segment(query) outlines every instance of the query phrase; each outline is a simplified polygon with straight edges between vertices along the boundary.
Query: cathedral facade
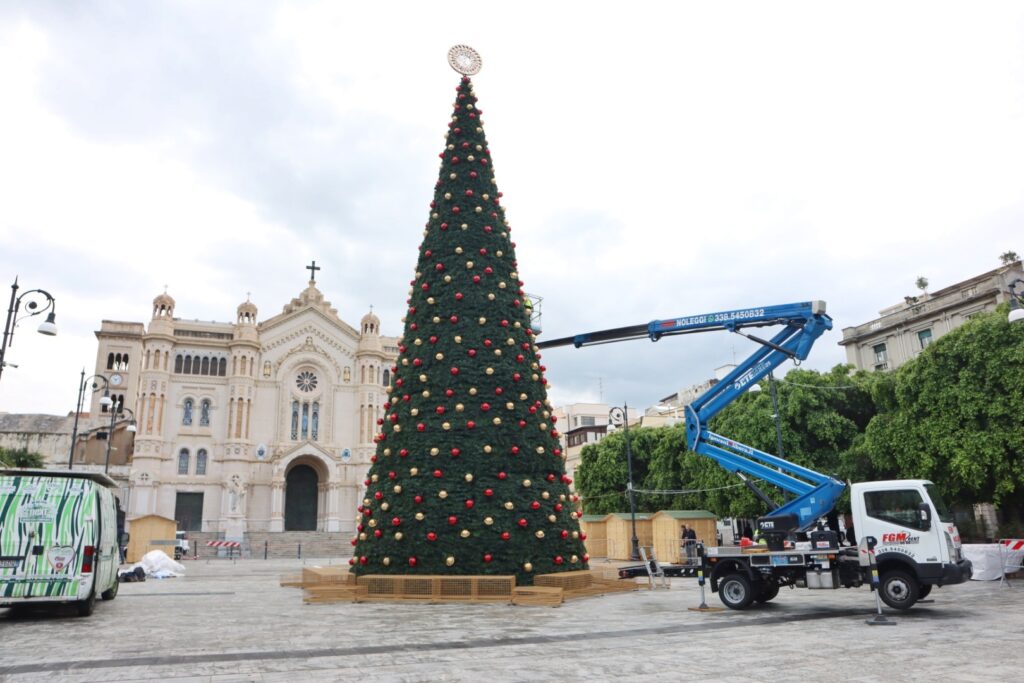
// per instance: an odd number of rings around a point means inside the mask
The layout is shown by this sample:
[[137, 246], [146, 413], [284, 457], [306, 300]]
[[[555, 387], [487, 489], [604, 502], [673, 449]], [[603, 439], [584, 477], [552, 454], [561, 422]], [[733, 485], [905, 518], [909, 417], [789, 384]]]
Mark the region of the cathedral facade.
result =
[[[391, 371], [398, 352], [398, 339], [380, 335], [380, 320], [370, 311], [355, 328], [345, 323], [311, 279], [306, 289], [275, 316], [258, 323], [256, 306], [249, 300], [238, 306], [235, 323], [188, 321], [175, 316], [175, 301], [165, 293], [155, 297], [150, 324], [104, 321], [99, 332], [96, 372], [109, 378], [111, 397], [136, 421], [133, 454], [128, 461], [128, 518], [154, 514], [176, 519], [180, 530], [218, 531], [233, 539], [248, 531], [311, 530], [353, 532], [357, 510]], [[93, 395], [92, 415], [101, 414], [99, 391]]]

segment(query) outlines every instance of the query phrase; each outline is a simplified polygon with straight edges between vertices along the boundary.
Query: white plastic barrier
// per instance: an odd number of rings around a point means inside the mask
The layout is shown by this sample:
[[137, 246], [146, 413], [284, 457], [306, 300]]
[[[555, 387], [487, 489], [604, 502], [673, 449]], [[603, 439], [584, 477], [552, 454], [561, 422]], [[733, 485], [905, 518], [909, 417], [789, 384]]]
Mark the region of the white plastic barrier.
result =
[[972, 562], [972, 579], [985, 581], [1002, 579], [1003, 573], [1003, 562], [1006, 561], [1008, 555], [1012, 558], [1015, 552], [1017, 557], [1024, 553], [1024, 549], [1016, 550], [1009, 549], [1001, 544], [996, 543], [992, 544], [963, 544], [962, 549], [964, 557]]

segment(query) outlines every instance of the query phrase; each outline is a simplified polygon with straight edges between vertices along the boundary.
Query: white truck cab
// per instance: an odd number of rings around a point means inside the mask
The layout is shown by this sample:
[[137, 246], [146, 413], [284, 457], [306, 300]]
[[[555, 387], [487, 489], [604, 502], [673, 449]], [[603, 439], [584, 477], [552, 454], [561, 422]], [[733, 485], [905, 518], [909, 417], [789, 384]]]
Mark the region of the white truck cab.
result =
[[876, 543], [874, 551], [879, 573], [881, 596], [890, 607], [905, 608], [927, 595], [933, 586], [961, 583], [970, 578], [971, 565], [963, 559], [960, 538], [953, 516], [933, 483], [926, 480], [889, 480], [851, 484], [851, 502], [855, 533], [858, 539], [873, 537]]

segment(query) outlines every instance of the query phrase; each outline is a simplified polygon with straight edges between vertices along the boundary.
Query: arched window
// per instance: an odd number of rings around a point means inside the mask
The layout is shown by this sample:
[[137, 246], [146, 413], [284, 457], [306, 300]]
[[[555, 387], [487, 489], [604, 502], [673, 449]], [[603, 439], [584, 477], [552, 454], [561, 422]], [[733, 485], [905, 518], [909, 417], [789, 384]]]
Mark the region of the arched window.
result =
[[108, 354], [107, 365], [107, 369], [113, 369], [114, 365], [114, 356], [113, 352]]
[[196, 467], [195, 474], [198, 475], [206, 475], [207, 461], [208, 458], [206, 449], [199, 449], [197, 453]]
[[347, 383], [351, 381], [351, 369], [349, 366], [345, 366], [343, 372], [343, 381]]
[[385, 369], [383, 373], [383, 384], [385, 387], [390, 385], [390, 371], [386, 369]]
[[291, 428], [291, 440], [298, 440], [299, 409], [299, 405], [298, 401], [293, 401], [292, 405]]
[[120, 369], [127, 371], [128, 369], [129, 361], [129, 357], [128, 353], [123, 355], [123, 359], [122, 368]]
[[182, 448], [179, 454], [177, 471], [178, 475], [186, 475], [189, 473], [190, 461], [190, 454], [187, 448]]
[[304, 402], [302, 405], [302, 414], [301, 433], [303, 438], [307, 438], [309, 431], [309, 404]]
[[201, 403], [200, 422], [200, 426], [209, 426], [210, 422], [210, 415], [211, 403], [209, 399], [204, 399]]
[[315, 401], [312, 405], [312, 416], [311, 439], [315, 441], [318, 437], [319, 417], [319, 403]]
[[192, 359], [191, 355], [186, 355], [184, 362], [184, 371], [183, 369], [184, 374], [192, 374]]
[[177, 354], [175, 359], [174, 372], [177, 373], [183, 373], [183, 357], [181, 354]]
[[210, 359], [207, 357], [203, 357], [201, 364], [201, 373], [199, 374], [205, 375], [209, 375], [210, 365]]
[[241, 364], [240, 373], [242, 375], [247, 375], [247, 357], [241, 357], [240, 366]]
[[192, 418], [194, 404], [192, 399], [189, 398], [184, 400], [183, 409], [182, 424], [188, 426], [192, 424], [193, 416]]
[[219, 361], [219, 368], [218, 375], [222, 377], [226, 375], [226, 359], [222, 357]]

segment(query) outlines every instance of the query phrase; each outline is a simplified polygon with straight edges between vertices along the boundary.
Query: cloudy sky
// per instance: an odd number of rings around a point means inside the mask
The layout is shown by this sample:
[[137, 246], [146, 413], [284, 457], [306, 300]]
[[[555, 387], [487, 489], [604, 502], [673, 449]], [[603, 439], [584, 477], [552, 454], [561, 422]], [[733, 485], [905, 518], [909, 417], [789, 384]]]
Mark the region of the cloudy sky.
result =
[[[74, 410], [79, 369], [95, 364], [95, 332], [103, 319], [149, 322], [152, 299], [167, 285], [181, 317], [230, 322], [248, 291], [266, 319], [305, 287], [310, 259], [323, 266], [317, 282], [345, 320], [356, 323], [372, 304], [389, 334], [397, 334], [458, 78], [445, 63], [449, 46], [466, 42], [482, 54], [485, 68], [474, 79], [527, 290], [543, 297], [545, 337], [554, 337], [684, 315], [812, 299], [826, 299], [837, 329], [820, 340], [807, 365], [824, 370], [844, 360], [840, 328], [862, 323], [910, 293], [921, 274], [937, 289], [997, 266], [1000, 252], [1024, 252], [1024, 11], [1020, 3], [886, 3], [312, 2], [7, 2], [0, 2], [0, 282], [46, 289], [57, 298], [58, 337], [39, 337], [36, 318], [19, 326], [0, 385], [0, 411], [62, 414]], [[743, 338], [713, 334], [545, 353], [555, 403], [597, 399], [640, 407], [712, 375], [713, 368], [753, 351]]]

